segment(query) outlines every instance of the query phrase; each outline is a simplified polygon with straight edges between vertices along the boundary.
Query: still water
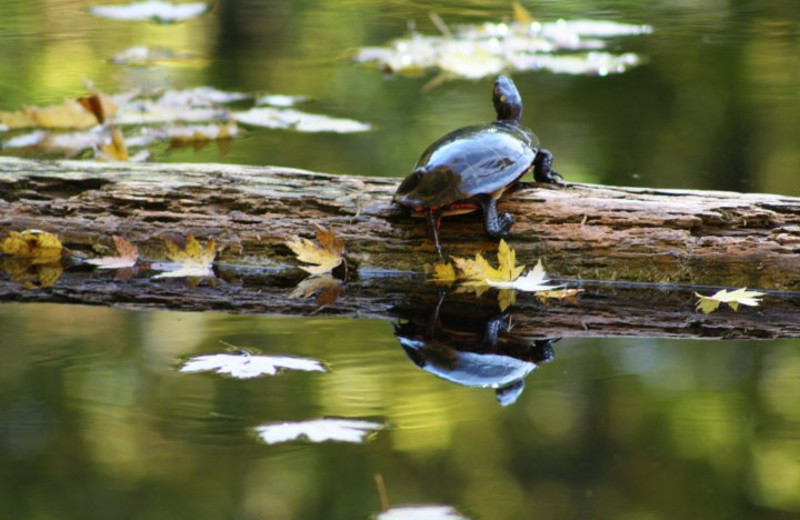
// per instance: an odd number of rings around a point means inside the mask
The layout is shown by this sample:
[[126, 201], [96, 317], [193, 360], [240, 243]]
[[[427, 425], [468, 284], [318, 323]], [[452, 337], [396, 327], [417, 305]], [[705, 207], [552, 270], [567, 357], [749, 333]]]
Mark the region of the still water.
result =
[[[679, 341], [642, 338], [565, 339], [552, 346], [553, 359], [530, 372], [515, 403], [501, 407], [493, 390], [462, 386], [422, 370], [401, 345], [393, 321], [315, 317], [297, 318], [127, 310], [77, 306], [0, 304], [0, 519], [123, 518], [364, 519], [382, 510], [375, 475], [382, 475], [390, 505], [447, 504], [472, 519], [567, 518], [796, 518], [800, 511], [800, 344], [795, 340], [753, 342]], [[226, 147], [156, 149], [156, 160], [285, 165], [321, 171], [381, 176], [403, 176], [429, 142], [455, 127], [492, 118], [489, 81], [449, 80], [427, 90], [431, 75], [390, 77], [349, 60], [355, 49], [406, 35], [409, 19], [424, 33], [436, 33], [428, 12], [435, 11], [448, 23], [474, 23], [511, 16], [508, 3], [491, 1], [223, 1], [204, 17], [176, 25], [113, 22], [92, 17], [84, 0], [4, 0], [0, 8], [0, 110], [56, 102], [83, 94], [83, 77], [109, 93], [137, 87], [214, 87], [251, 92], [294, 94], [312, 98], [309, 110], [371, 123], [374, 131], [349, 135], [252, 130]], [[526, 104], [525, 119], [556, 157], [557, 167], [569, 180], [613, 184], [800, 194], [800, 26], [800, 5], [796, 1], [770, 2], [709, 0], [696, 2], [547, 1], [525, 4], [537, 19], [588, 18], [653, 25], [653, 34], [617, 43], [647, 58], [644, 64], [622, 74], [603, 77], [531, 72], [514, 75]], [[224, 352], [229, 344], [267, 354], [309, 357], [326, 363], [327, 372], [296, 372], [248, 380], [177, 371], [187, 356]], [[328, 417], [358, 418], [387, 424], [362, 444], [262, 443], [253, 432], [260, 424]], [[109, 54], [143, 43], [198, 53], [203, 59], [189, 66], [123, 67], [109, 63]]]

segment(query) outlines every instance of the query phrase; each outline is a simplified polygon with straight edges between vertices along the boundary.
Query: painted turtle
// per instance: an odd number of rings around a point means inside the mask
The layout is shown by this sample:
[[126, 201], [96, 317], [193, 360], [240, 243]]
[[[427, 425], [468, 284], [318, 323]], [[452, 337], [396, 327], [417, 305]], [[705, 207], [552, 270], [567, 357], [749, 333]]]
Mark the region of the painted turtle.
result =
[[497, 114], [497, 120], [490, 123], [465, 127], [454, 131], [435, 141], [421, 156], [411, 174], [402, 181], [393, 198], [396, 203], [410, 208], [415, 216], [427, 216], [438, 254], [442, 255], [438, 234], [441, 216], [468, 213], [482, 208], [484, 215], [484, 226], [487, 234], [495, 238], [506, 238], [515, 219], [508, 213], [497, 214], [497, 201], [504, 191], [513, 185], [531, 168], [536, 181], [552, 183], [563, 176], [551, 169], [552, 153], [539, 147], [539, 141], [533, 132], [520, 124], [522, 102], [518, 91], [512, 80], [500, 75], [494, 85], [492, 100]]

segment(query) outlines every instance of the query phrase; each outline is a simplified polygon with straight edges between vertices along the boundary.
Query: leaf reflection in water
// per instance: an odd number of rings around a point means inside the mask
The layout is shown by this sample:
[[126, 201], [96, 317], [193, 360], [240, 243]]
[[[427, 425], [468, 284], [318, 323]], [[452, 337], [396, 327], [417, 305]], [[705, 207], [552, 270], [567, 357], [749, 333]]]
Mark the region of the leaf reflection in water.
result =
[[311, 442], [318, 443], [328, 441], [333, 441], [355, 443], [363, 443], [370, 434], [383, 428], [384, 424], [366, 421], [347, 419], [325, 418], [301, 422], [287, 422], [262, 425], [254, 429], [260, 439], [269, 444], [275, 444], [305, 438]]
[[467, 520], [467, 517], [462, 516], [453, 508], [449, 506], [410, 506], [406, 507], [400, 507], [387, 510], [378, 515], [377, 520]]

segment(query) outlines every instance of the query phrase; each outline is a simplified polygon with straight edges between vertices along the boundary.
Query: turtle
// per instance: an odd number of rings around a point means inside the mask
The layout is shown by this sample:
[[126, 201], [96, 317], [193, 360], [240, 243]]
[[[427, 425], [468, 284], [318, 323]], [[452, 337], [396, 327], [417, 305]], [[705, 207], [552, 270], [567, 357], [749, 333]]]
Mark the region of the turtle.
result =
[[497, 214], [497, 199], [527, 172], [533, 170], [534, 179], [539, 182], [556, 183], [564, 178], [552, 168], [553, 156], [550, 151], [540, 148], [538, 139], [532, 131], [520, 124], [522, 101], [514, 82], [508, 77], [500, 75], [494, 83], [492, 99], [497, 116], [497, 121], [464, 127], [448, 133], [431, 144], [422, 154], [411, 173], [402, 181], [393, 197], [395, 203], [411, 209], [412, 215], [427, 217], [438, 254], [443, 258], [438, 233], [441, 217], [467, 213], [483, 209], [485, 233], [494, 238], [508, 239], [508, 231], [515, 221], [509, 213]]

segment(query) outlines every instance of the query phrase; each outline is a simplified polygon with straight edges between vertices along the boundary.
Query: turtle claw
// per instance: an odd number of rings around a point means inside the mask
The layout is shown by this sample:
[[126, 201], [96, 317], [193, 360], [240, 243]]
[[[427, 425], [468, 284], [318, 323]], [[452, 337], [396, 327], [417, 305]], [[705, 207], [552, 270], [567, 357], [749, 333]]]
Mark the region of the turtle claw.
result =
[[534, 159], [533, 170], [534, 179], [538, 182], [553, 183], [557, 183], [559, 182], [556, 177], [562, 181], [564, 181], [563, 176], [556, 171], [551, 169], [553, 158], [552, 153], [545, 149], [540, 149]]
[[515, 220], [511, 214], [505, 212], [499, 215], [499, 221], [501, 229], [506, 232], [515, 224]]

